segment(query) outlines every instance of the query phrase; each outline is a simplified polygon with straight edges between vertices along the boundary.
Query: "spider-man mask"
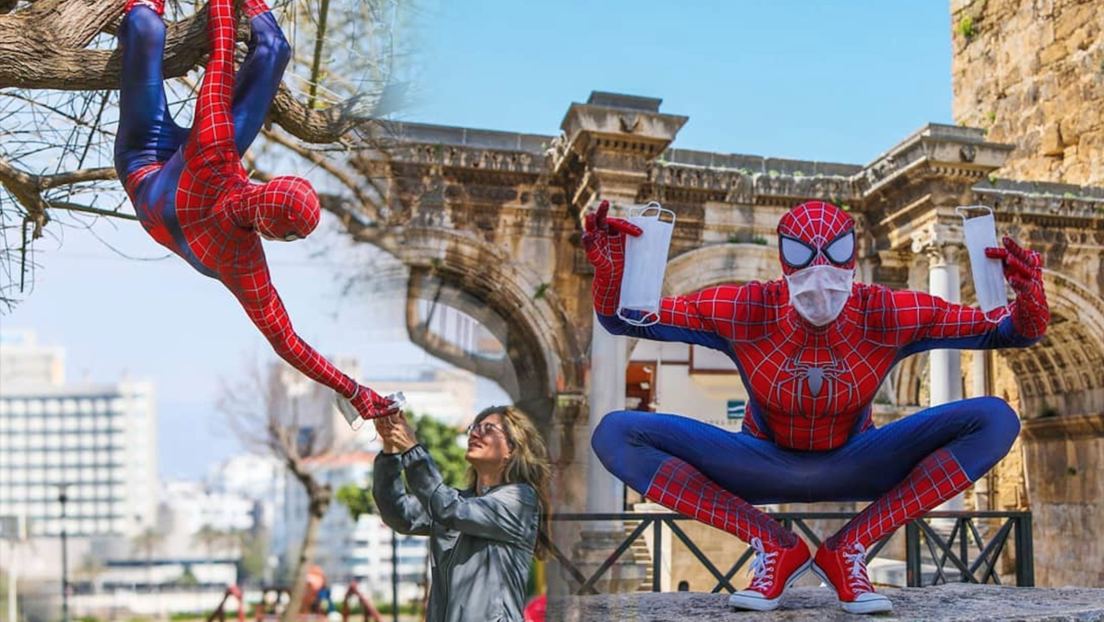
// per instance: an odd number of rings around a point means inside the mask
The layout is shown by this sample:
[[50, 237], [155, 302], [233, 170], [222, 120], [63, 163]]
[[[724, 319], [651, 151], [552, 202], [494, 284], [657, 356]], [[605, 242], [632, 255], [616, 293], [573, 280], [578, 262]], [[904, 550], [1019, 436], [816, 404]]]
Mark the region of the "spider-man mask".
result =
[[778, 226], [780, 259], [789, 290], [791, 302], [799, 314], [815, 326], [823, 326], [835, 320], [843, 309], [851, 292], [855, 262], [854, 221], [849, 215], [830, 203], [815, 201], [798, 205], [783, 216]]
[[252, 186], [243, 198], [250, 211], [255, 214], [254, 229], [264, 238], [277, 241], [292, 241], [307, 237], [319, 224], [321, 210], [317, 194], [309, 182], [304, 179], [290, 176], [282, 176], [260, 185]]

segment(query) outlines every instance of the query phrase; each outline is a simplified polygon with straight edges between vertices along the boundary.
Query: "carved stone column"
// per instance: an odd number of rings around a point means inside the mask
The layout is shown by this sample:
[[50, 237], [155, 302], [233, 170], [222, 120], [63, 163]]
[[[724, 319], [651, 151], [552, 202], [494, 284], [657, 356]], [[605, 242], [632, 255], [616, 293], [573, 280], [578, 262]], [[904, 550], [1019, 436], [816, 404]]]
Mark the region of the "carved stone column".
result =
[[[959, 303], [961, 298], [959, 260], [961, 253], [961, 232], [948, 226], [935, 223], [913, 234], [912, 251], [925, 254], [929, 263], [929, 293], [952, 303]], [[958, 350], [941, 349], [930, 351], [929, 360], [931, 405], [935, 406], [963, 399], [962, 390], [961, 356]]]
[[[935, 222], [912, 234], [912, 248], [914, 252], [923, 253], [929, 261], [929, 293], [952, 303], [961, 303], [959, 259], [962, 254], [962, 234], [959, 228]], [[930, 406], [934, 406], [963, 400], [961, 362], [961, 355], [958, 350], [941, 349], [929, 351]], [[940, 506], [939, 510], [963, 510], [965, 505], [961, 493]], [[938, 526], [949, 529], [951, 525], [940, 522]]]
[[[592, 437], [602, 418], [608, 413], [625, 408], [627, 341], [607, 332], [594, 315], [592, 332], [589, 410], [589, 436]], [[588, 453], [586, 512], [591, 513], [615, 513], [623, 511], [624, 484], [607, 471], [595, 454], [588, 442], [586, 449]]]

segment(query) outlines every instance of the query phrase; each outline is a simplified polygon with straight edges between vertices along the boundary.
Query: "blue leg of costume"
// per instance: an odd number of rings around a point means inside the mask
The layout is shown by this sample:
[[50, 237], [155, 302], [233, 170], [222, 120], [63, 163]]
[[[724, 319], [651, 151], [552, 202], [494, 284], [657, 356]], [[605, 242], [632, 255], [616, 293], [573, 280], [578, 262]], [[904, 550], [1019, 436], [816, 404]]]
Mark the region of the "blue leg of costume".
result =
[[[950, 453], [971, 481], [981, 476], [1007, 453], [1019, 429], [1019, 419], [1002, 399], [983, 397], [930, 408], [878, 429], [861, 432], [837, 450], [822, 452], [803, 452], [783, 449], [771, 442], [743, 433], [734, 433], [685, 417], [626, 411], [611, 412], [602, 420], [591, 442], [606, 468], [635, 490], [657, 501], [672, 484], [688, 490], [680, 492], [678, 512], [703, 505], [692, 500], [695, 486], [672, 482], [673, 470], [683, 477], [699, 474], [743, 502], [751, 504], [826, 501], [857, 501], [877, 499], [905, 480], [923, 460], [942, 449]], [[694, 515], [702, 521], [713, 524], [708, 516]], [[704, 504], [712, 510], [715, 500]]]
[[167, 161], [181, 145], [186, 131], [174, 123], [168, 110], [163, 80], [162, 64], [165, 39], [165, 27], [162, 17], [146, 6], [140, 5], [132, 9], [124, 18], [118, 31], [123, 67], [120, 89], [120, 104], [119, 125], [115, 145], [115, 164], [120, 181], [125, 183], [128, 174], [141, 167]]
[[251, 19], [251, 37], [248, 43], [248, 52], [237, 73], [231, 112], [234, 120], [236, 146], [240, 154], [244, 154], [261, 129], [290, 58], [290, 47], [271, 12], [266, 12]]
[[[189, 130], [178, 126], [169, 114], [164, 87], [162, 68], [166, 28], [162, 17], [147, 7], [138, 5], [126, 14], [118, 33], [123, 59], [122, 79], [120, 89], [120, 121], [115, 147], [116, 168], [121, 181], [125, 182], [127, 175], [142, 166], [167, 162], [186, 141]], [[251, 36], [246, 57], [238, 71], [232, 105], [232, 114], [235, 126], [235, 142], [239, 153], [244, 153], [259, 133], [277, 90], [290, 57], [290, 48], [272, 14], [267, 12], [251, 19]]]

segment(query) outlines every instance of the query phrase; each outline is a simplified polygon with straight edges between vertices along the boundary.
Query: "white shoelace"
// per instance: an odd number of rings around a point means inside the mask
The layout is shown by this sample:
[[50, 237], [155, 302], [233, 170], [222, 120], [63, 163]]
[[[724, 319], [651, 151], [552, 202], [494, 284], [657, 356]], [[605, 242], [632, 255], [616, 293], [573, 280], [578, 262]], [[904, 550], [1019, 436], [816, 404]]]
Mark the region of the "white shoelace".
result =
[[749, 589], [769, 589], [773, 583], [774, 564], [778, 551], [767, 553], [760, 538], [753, 538], [751, 543], [752, 547], [756, 552], [756, 556], [749, 569], [749, 573], [753, 575], [753, 579]]
[[856, 593], [873, 592], [873, 588], [868, 579], [865, 559], [866, 553], [865, 547], [858, 543], [856, 543], [851, 547], [852, 553], [844, 552], [843, 556], [845, 560], [850, 566], [850, 586]]

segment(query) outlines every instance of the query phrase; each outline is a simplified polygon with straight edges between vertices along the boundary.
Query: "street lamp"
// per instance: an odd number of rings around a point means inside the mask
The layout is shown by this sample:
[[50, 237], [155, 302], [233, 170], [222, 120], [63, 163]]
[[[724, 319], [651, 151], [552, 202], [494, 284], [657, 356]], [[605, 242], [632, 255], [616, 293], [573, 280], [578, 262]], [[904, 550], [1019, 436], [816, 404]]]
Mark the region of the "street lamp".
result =
[[68, 485], [64, 483], [58, 485], [59, 489], [59, 494], [58, 499], [61, 505], [61, 540], [62, 562], [62, 577], [63, 615], [62, 622], [70, 622], [69, 613], [69, 589], [67, 559], [67, 537], [66, 514], [67, 491]]
[[398, 557], [397, 532], [392, 530], [391, 546], [392, 552], [392, 602], [393, 622], [398, 622], [399, 616], [398, 585], [399, 578], [398, 573]]

